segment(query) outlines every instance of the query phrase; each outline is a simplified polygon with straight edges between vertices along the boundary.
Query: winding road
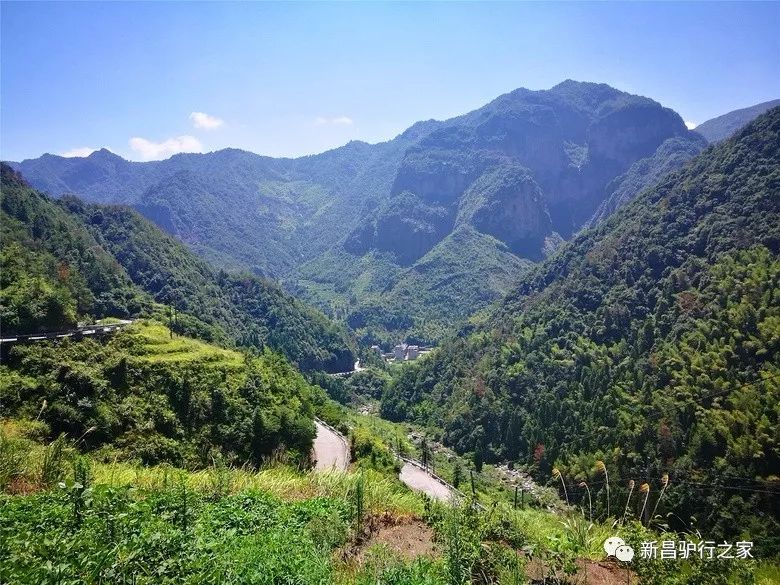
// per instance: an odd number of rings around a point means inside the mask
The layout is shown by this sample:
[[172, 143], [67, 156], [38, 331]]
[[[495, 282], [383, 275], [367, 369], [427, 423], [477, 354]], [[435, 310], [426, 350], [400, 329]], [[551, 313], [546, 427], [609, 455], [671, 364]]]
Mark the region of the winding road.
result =
[[405, 462], [398, 477], [401, 481], [413, 490], [422, 492], [434, 499], [447, 502], [451, 501], [453, 497], [453, 493], [451, 489], [439, 481], [419, 466], [409, 462]]
[[316, 419], [315, 422], [317, 433], [313, 444], [314, 456], [316, 461], [315, 470], [320, 471], [334, 469], [342, 471], [347, 469], [349, 461], [349, 449], [345, 438], [341, 435]]
[[[315, 462], [315, 471], [337, 470], [342, 471], [347, 469], [350, 459], [349, 445], [345, 437], [322, 421], [315, 419], [317, 433], [314, 442], [313, 447]], [[434, 499], [447, 502], [452, 500], [454, 493], [450, 486], [426, 471], [417, 463], [411, 460], [403, 460], [404, 464], [399, 475], [399, 479], [412, 490], [424, 493]]]

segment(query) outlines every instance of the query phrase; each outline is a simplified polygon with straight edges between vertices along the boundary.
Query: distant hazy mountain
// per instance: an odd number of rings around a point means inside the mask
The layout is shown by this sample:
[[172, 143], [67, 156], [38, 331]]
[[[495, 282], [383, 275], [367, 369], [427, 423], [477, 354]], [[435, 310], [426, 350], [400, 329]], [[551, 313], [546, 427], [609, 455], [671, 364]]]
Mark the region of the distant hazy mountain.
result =
[[222, 266], [247, 268], [258, 274], [279, 277], [300, 263], [334, 245], [346, 229], [321, 229], [339, 225], [346, 218], [355, 216], [361, 202], [371, 194], [388, 190], [405, 147], [411, 142], [402, 135], [394, 141], [377, 145], [355, 142], [319, 155], [294, 159], [274, 159], [235, 149], [227, 149], [207, 154], [180, 154], [163, 161], [141, 163], [127, 161], [104, 149], [83, 158], [69, 158], [47, 155], [13, 165], [37, 188], [55, 196], [72, 193], [92, 202], [128, 204], [175, 236], [192, 246], [202, 256]]
[[134, 163], [102, 150], [84, 158], [65, 158], [49, 155], [15, 164], [35, 186], [54, 195], [75, 193], [91, 201], [128, 204], [219, 266], [247, 268], [255, 273], [283, 279], [289, 289], [334, 315], [354, 323], [368, 341], [390, 341], [409, 334], [422, 341], [438, 339], [444, 328], [500, 297], [532, 261], [540, 260], [589, 220], [605, 199], [615, 193], [615, 179], [631, 172], [633, 163], [652, 156], [671, 139], [690, 146], [697, 140], [676, 113], [647, 98], [631, 95], [602, 84], [566, 81], [545, 92], [517, 89], [472, 112], [443, 122], [419, 122], [391, 141], [373, 145], [357, 142], [314, 156], [292, 159], [275, 159], [233, 149], [206, 154], [180, 154], [162, 162]]
[[727, 138], [746, 125], [751, 121], [768, 110], [776, 106], [780, 105], [780, 99], [776, 99], [749, 107], [736, 110], [709, 120], [696, 127], [695, 131], [704, 136], [709, 143], [717, 142]]

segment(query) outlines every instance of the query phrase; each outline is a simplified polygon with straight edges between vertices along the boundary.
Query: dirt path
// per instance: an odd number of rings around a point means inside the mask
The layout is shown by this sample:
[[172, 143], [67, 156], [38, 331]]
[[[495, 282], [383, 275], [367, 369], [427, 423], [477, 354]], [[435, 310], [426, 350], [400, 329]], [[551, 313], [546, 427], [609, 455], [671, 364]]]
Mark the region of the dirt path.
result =
[[319, 422], [315, 421], [317, 432], [314, 442], [313, 448], [316, 461], [315, 470], [325, 470], [333, 468], [337, 470], [346, 470], [349, 462], [349, 454], [348, 447], [344, 438]]
[[399, 476], [400, 480], [413, 490], [420, 491], [435, 499], [443, 501], [448, 501], [453, 497], [450, 489], [429, 475], [419, 467], [406, 461], [402, 468]]

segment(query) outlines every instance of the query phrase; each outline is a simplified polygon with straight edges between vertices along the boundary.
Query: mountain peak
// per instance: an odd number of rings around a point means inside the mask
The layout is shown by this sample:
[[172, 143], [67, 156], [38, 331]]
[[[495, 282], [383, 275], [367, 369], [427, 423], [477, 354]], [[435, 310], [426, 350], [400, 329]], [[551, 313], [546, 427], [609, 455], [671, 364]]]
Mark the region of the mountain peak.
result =
[[93, 152], [86, 157], [92, 160], [118, 160], [125, 161], [125, 159], [113, 152], [106, 148], [102, 148]]
[[608, 84], [596, 82], [588, 82], [576, 80], [568, 78], [549, 89], [553, 91], [561, 89], [575, 88], [598, 87], [607, 87], [613, 89]]
[[632, 95], [613, 87], [605, 83], [589, 82], [585, 82], [568, 79], [550, 88], [549, 93], [563, 97], [570, 100], [575, 100], [592, 104], [611, 100], [620, 96], [625, 96]]

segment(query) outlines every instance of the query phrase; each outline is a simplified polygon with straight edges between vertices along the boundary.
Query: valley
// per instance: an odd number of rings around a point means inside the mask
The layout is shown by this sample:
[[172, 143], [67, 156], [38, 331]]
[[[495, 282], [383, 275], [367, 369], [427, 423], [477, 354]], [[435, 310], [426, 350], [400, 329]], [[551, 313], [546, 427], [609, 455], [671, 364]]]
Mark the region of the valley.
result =
[[[0, 582], [141, 582], [326, 583], [618, 583], [639, 578], [643, 584], [777, 582], [779, 444], [780, 108], [763, 104], [718, 118], [699, 135], [660, 103], [601, 84], [566, 81], [546, 91], [515, 90], [466, 115], [416, 124], [388, 143], [356, 143], [301, 159], [272, 159], [233, 149], [136, 164], [104, 150], [76, 158], [50, 156], [2, 165], [0, 432], [0, 549]], [[617, 534], [635, 547], [695, 534], [701, 542], [750, 542], [755, 561], [712, 563], [694, 557], [674, 566], [643, 556], [628, 567], [603, 551], [604, 540]], [[57, 540], [35, 545], [42, 525], [51, 525]]]
[[[386, 349], [399, 342], [429, 344], [441, 342], [458, 324], [508, 293], [534, 264], [544, 259], [582, 228], [596, 225], [663, 175], [679, 167], [707, 146], [707, 139], [685, 127], [680, 115], [652, 100], [617, 90], [607, 85], [567, 80], [546, 91], [515, 90], [472, 112], [443, 121], [419, 122], [388, 142], [373, 144], [354, 142], [322, 154], [296, 159], [274, 159], [231, 148], [207, 154], [180, 154], [162, 162], [132, 163], [104, 149], [82, 158], [47, 156], [11, 164], [35, 187], [57, 198], [69, 193], [90, 202], [129, 205], [205, 259], [228, 269], [280, 280], [288, 291], [353, 329], [362, 345], [380, 344]], [[732, 131], [762, 111], [757, 109], [731, 125]]]
[[16, 2], [0, 4], [0, 585], [780, 585], [780, 36], [780, 2], [394, 1]]

